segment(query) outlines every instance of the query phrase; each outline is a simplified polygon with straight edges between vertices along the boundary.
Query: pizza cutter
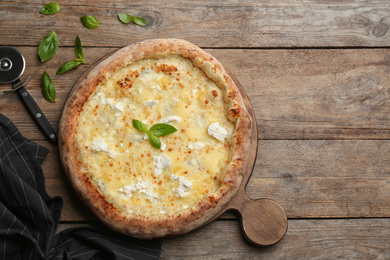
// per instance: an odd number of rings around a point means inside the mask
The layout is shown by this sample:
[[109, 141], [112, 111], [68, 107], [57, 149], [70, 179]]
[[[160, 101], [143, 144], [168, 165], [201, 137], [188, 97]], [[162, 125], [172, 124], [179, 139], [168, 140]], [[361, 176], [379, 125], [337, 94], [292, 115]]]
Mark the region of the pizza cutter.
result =
[[55, 132], [47, 119], [42, 111], [32, 97], [28, 92], [25, 87], [27, 85], [27, 81], [23, 83], [20, 79], [24, 71], [25, 67], [25, 60], [22, 54], [16, 49], [12, 47], [6, 46], [0, 46], [0, 84], [12, 84], [13, 90], [4, 92], [9, 92], [14, 91], [18, 93], [20, 97], [27, 109], [30, 113], [34, 120], [51, 143], [56, 144], [57, 142], [57, 136]]

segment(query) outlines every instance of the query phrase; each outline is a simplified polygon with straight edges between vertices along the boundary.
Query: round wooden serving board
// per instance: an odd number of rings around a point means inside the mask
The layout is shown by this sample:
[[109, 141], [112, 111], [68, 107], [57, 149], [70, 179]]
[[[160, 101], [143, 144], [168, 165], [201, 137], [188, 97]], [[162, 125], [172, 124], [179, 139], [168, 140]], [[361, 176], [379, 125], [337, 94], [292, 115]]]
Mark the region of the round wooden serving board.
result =
[[[223, 209], [201, 226], [204, 226], [211, 222], [227, 211], [235, 211], [240, 217], [243, 234], [246, 239], [253, 244], [260, 246], [268, 246], [276, 243], [283, 238], [287, 230], [287, 218], [285, 213], [281, 206], [272, 200], [265, 198], [254, 200], [247, 197], [245, 190], [247, 184], [253, 170], [256, 159], [258, 139], [256, 118], [250, 101], [245, 91], [234, 75], [226, 69], [233, 80], [239, 89], [252, 122], [251, 133], [251, 147], [248, 156], [248, 164], [246, 165], [241, 184], [236, 193]], [[103, 57], [88, 68], [74, 85], [77, 86], [88, 74], [95, 66], [114, 53], [115, 51]], [[74, 86], [67, 97], [75, 90]]]

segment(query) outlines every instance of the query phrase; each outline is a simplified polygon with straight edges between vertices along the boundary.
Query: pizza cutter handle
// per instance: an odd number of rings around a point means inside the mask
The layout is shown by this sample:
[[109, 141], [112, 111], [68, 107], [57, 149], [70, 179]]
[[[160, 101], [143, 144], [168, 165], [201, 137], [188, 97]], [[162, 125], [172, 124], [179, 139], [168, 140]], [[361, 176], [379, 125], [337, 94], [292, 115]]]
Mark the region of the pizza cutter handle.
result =
[[243, 234], [248, 241], [259, 246], [269, 246], [274, 244], [283, 238], [287, 230], [287, 217], [282, 207], [274, 201], [270, 199], [263, 199], [253, 200], [248, 198], [245, 193], [237, 200], [236, 198], [234, 209], [239, 212], [241, 219], [241, 223]]
[[32, 97], [28, 92], [23, 86], [19, 86], [16, 90], [30, 114], [46, 136], [51, 143], [56, 144], [58, 141], [57, 136], [54, 130], [50, 124], [48, 120], [37, 104]]

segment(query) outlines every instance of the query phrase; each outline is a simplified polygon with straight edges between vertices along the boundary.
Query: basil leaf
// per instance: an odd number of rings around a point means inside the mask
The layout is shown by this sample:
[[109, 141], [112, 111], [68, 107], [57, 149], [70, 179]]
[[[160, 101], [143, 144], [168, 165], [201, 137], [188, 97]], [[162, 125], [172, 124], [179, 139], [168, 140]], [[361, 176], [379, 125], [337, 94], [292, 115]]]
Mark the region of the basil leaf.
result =
[[87, 16], [80, 17], [80, 19], [83, 25], [89, 29], [95, 29], [95, 28], [99, 27], [100, 23], [94, 16], [90, 15], [85, 15]]
[[154, 125], [148, 130], [147, 126], [140, 121], [138, 120], [132, 120], [133, 126], [137, 129], [147, 134], [148, 136], [149, 141], [155, 148], [160, 149], [161, 147], [161, 142], [159, 138], [160, 136], [164, 136], [175, 132], [178, 130], [176, 128], [168, 124], [160, 123], [162, 124], [156, 124]]
[[55, 102], [55, 98], [56, 92], [55, 87], [50, 78], [47, 72], [45, 71], [43, 74], [41, 79], [42, 83], [42, 93], [46, 100], [50, 101], [49, 102], [53, 103]]
[[65, 63], [59, 67], [56, 73], [58, 75], [66, 72], [76, 67], [80, 64], [82, 63], [82, 61], [78, 59], [74, 59], [76, 60], [70, 61]]
[[133, 22], [138, 25], [144, 26], [149, 24], [146, 19], [145, 19], [141, 17], [133, 17]]
[[41, 41], [39, 47], [38, 54], [40, 58], [41, 62], [45, 62], [45, 61], [50, 59], [51, 58], [55, 55], [57, 51], [59, 46], [59, 42], [56, 33], [53, 31], [51, 31], [48, 36], [44, 37]]
[[149, 141], [152, 145], [153, 146], [158, 149], [162, 148], [161, 147], [161, 142], [159, 138], [160, 137], [158, 137], [155, 135], [149, 132], [148, 135]]
[[154, 135], [159, 137], [161, 136], [165, 136], [172, 133], [176, 132], [177, 130], [176, 128], [168, 124], [162, 123], [161, 123], [153, 125], [148, 132]]
[[148, 129], [146, 125], [140, 121], [138, 120], [132, 120], [132, 123], [135, 128], [145, 133], [148, 133]]
[[56, 2], [50, 2], [42, 7], [42, 9], [38, 12], [42, 14], [49, 15], [56, 14], [60, 9], [61, 8], [59, 4]]
[[75, 52], [76, 56], [82, 63], [86, 64], [86, 61], [84, 60], [82, 47], [80, 38], [79, 37], [79, 36], [76, 37], [75, 46]]
[[131, 22], [132, 22], [134, 17], [128, 14], [123, 13], [119, 13], [117, 14], [119, 19], [122, 23], [127, 24]]

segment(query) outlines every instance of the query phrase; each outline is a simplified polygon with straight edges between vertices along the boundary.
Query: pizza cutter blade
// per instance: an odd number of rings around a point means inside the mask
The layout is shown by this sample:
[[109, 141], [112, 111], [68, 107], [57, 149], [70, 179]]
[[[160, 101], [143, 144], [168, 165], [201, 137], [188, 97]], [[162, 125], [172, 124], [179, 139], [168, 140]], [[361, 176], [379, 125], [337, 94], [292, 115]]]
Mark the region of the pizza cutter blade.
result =
[[21, 99], [29, 112], [42, 131], [51, 143], [56, 144], [57, 142], [57, 135], [50, 124], [46, 117], [41, 110], [32, 97], [24, 87], [25, 83], [20, 80], [25, 68], [25, 60], [22, 54], [16, 49], [12, 47], [6, 46], [0, 46], [0, 84], [12, 84], [13, 90], [18, 93]]

